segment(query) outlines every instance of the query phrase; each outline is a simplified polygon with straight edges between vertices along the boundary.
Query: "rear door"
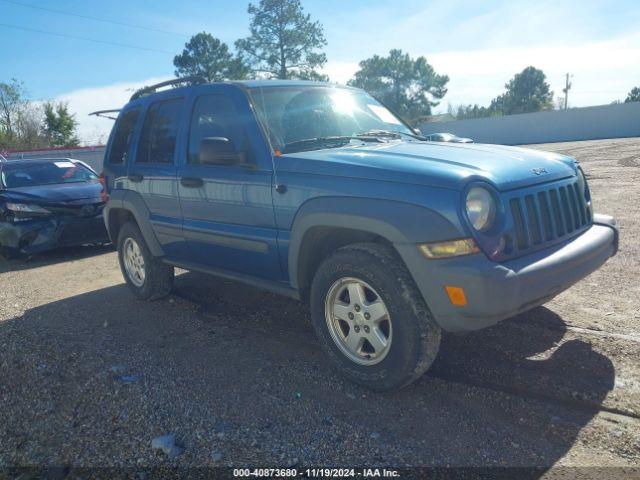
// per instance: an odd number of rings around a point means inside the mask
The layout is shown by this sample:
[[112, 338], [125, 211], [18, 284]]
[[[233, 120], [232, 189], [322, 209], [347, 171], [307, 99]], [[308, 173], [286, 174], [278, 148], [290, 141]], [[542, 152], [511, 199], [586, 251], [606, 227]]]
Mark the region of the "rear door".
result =
[[[193, 96], [191, 103], [186, 163], [180, 168], [178, 186], [180, 194], [183, 216], [183, 230], [190, 254], [200, 265], [214, 269], [228, 270], [279, 281], [281, 275], [278, 257], [272, 197], [272, 162], [246, 99], [238, 89], [224, 86], [209, 86]], [[211, 137], [226, 138], [233, 142], [236, 151], [245, 152], [247, 160], [245, 164], [218, 165], [200, 163], [199, 149], [202, 139]]]
[[181, 140], [181, 131], [184, 125], [185, 105], [185, 98], [166, 98], [150, 103], [146, 109], [144, 121], [135, 150], [133, 162], [129, 162], [127, 177], [127, 188], [141, 196], [148, 211], [149, 220], [158, 240], [169, 257], [180, 258], [184, 252], [184, 242], [181, 226], [182, 222], [177, 183], [177, 166]]

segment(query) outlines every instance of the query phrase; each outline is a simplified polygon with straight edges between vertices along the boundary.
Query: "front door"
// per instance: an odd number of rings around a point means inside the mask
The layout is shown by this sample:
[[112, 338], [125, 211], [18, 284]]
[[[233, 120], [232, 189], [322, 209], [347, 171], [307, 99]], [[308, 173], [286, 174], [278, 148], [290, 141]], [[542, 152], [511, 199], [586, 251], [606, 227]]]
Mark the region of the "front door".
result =
[[[255, 147], [260, 141], [257, 127], [244, 97], [236, 88], [208, 86], [192, 99], [186, 162], [180, 169], [178, 186], [183, 214], [183, 231], [191, 257], [200, 265], [212, 269], [220, 269], [275, 280], [281, 279], [276, 240], [276, 233], [272, 201], [272, 168], [263, 151]], [[246, 162], [226, 165], [201, 163], [200, 146], [204, 138], [229, 139], [236, 150], [246, 154]]]
[[[155, 234], [168, 257], [181, 258], [184, 252], [184, 242], [181, 225], [182, 222], [177, 183], [177, 157], [179, 150], [180, 126], [186, 103], [183, 98], [170, 98], [152, 103], [147, 108], [141, 133], [136, 147], [134, 161], [129, 163], [126, 181], [129, 189], [137, 193], [142, 199]], [[130, 199], [138, 199], [133, 194]]]

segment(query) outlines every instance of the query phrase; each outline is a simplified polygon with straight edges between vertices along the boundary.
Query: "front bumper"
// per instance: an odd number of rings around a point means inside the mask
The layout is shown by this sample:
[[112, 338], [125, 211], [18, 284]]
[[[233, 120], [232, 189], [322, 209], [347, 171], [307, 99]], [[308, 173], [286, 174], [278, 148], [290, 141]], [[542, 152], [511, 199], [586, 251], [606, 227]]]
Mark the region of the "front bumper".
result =
[[[596, 270], [618, 251], [618, 229], [612, 217], [595, 214], [593, 226], [579, 236], [559, 245], [503, 263], [492, 262], [483, 254], [440, 260], [428, 260], [421, 255], [415, 245], [397, 245], [398, 249], [414, 278], [424, 298], [441, 327], [449, 331], [469, 331], [486, 327], [546, 302]], [[462, 307], [453, 306], [444, 290], [445, 285], [462, 287], [466, 293], [467, 305]]]
[[101, 214], [89, 217], [71, 217], [32, 219], [24, 221], [12, 222], [4, 221], [0, 223], [0, 253], [11, 256], [20, 255], [30, 255], [58, 247], [84, 244], [89, 243], [107, 242], [108, 238]]

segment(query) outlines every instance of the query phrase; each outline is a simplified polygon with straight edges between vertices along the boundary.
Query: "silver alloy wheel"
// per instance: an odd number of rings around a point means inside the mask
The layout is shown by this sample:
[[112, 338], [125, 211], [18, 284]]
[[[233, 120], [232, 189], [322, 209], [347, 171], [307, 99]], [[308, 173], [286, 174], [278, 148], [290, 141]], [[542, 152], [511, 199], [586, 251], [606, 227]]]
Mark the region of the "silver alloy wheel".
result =
[[389, 313], [380, 295], [368, 284], [360, 279], [349, 277], [345, 277], [336, 281], [330, 288], [325, 299], [325, 315], [327, 326], [332, 338], [342, 353], [355, 363], [368, 366], [377, 364], [385, 358], [390, 349], [392, 338], [392, 325]]
[[145, 281], [145, 268], [144, 259], [139, 246], [133, 238], [129, 237], [125, 239], [123, 246], [123, 260], [128, 278], [137, 287], [142, 287]]

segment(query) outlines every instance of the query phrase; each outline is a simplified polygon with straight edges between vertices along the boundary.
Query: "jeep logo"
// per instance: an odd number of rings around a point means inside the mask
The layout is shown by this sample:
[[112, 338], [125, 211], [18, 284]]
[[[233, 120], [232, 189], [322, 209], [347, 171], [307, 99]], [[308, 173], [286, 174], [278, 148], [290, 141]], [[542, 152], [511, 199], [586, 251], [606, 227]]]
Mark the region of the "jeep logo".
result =
[[546, 169], [544, 168], [534, 168], [530, 170], [536, 175], [540, 175], [544, 173], [548, 173]]

